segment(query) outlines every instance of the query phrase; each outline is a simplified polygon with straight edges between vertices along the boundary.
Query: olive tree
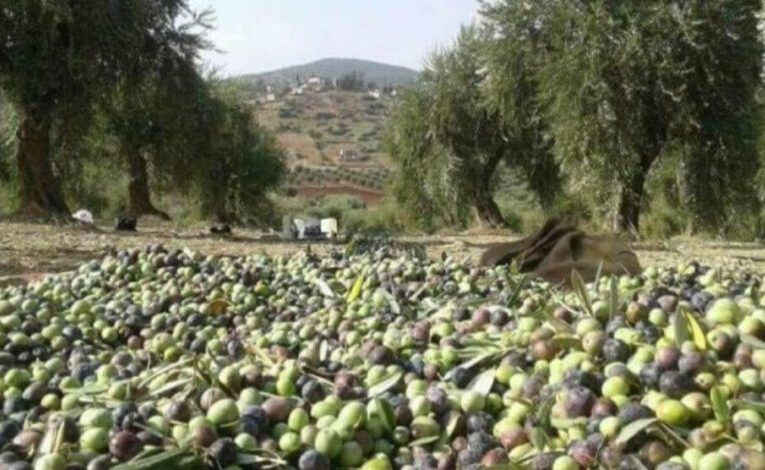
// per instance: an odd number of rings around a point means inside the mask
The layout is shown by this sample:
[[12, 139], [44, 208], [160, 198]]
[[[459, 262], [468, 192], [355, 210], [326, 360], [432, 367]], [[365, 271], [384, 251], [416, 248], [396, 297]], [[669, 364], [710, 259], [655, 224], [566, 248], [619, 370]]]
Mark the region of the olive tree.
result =
[[727, 209], [745, 207], [758, 166], [753, 118], [755, 92], [760, 82], [762, 47], [758, 37], [757, 14], [761, 6], [760, 0], [674, 1], [669, 2], [556, 0], [548, 2], [519, 2], [505, 0], [493, 6], [494, 10], [508, 12], [525, 6], [536, 15], [536, 28], [548, 44], [539, 78], [556, 155], [569, 174], [613, 199], [612, 217], [614, 229], [638, 231], [640, 212], [646, 201], [646, 182], [657, 161], [671, 154], [679, 157], [679, 172], [683, 183], [683, 203], [696, 217], [696, 225], [718, 225]]
[[[513, 65], [494, 72], [488, 67], [492, 60], [487, 54], [492, 44], [490, 30], [473, 25], [462, 29], [454, 45], [431, 56], [416, 90], [405, 95], [390, 122], [394, 138], [389, 150], [398, 166], [396, 192], [415, 196], [421, 207], [429, 199], [428, 205], [444, 208], [441, 212], [463, 221], [464, 205], [471, 206], [481, 224], [494, 227], [505, 225], [502, 214], [495, 201], [491, 182], [500, 162], [504, 162], [514, 171], [521, 173], [528, 181], [544, 207], [549, 207], [560, 189], [560, 176], [537, 110], [534, 85], [528, 81], [525, 62], [531, 55], [518, 53]], [[493, 100], [491, 90], [498, 88], [497, 77], [510, 74], [519, 88]], [[406, 190], [418, 181], [436, 181], [422, 188]], [[447, 197], [436, 197], [436, 189]]]
[[9, 0], [0, 3], [0, 85], [18, 113], [16, 164], [19, 190], [20, 212], [32, 214], [68, 214], [69, 211], [54, 169], [51, 147], [51, 136], [56, 114], [68, 114], [69, 124], [79, 120], [86, 120], [94, 97], [115, 77], [115, 63], [120, 50], [125, 50], [132, 39], [133, 28], [120, 3], [91, 0], [72, 2], [50, 2], [39, 0]]
[[500, 121], [510, 150], [505, 158], [515, 170], [520, 172], [544, 210], [550, 210], [562, 191], [563, 178], [558, 164], [552, 151], [553, 143], [540, 95], [539, 72], [544, 64], [549, 44], [541, 29], [546, 11], [542, 3], [514, 2], [506, 4], [482, 1], [480, 11], [485, 40], [483, 47], [485, 61], [486, 81], [484, 91], [486, 105]]
[[432, 95], [428, 113], [429, 131], [440, 145], [453, 156], [456, 166], [453, 190], [464, 195], [474, 208], [480, 223], [494, 227], [503, 225], [503, 218], [491, 192], [490, 181], [499, 163], [507, 152], [507, 143], [497, 115], [485, 106], [483, 91], [484, 76], [481, 50], [483, 43], [478, 27], [470, 26], [462, 29], [453, 47], [432, 54], [423, 74], [424, 85]]
[[9, 103], [3, 97], [0, 92], [0, 183], [6, 183], [11, 180], [12, 170], [11, 165], [13, 153], [13, 146], [14, 136], [13, 132], [16, 126], [15, 117], [13, 110]]
[[273, 134], [257, 122], [251, 108], [242, 102], [241, 97], [235, 89], [213, 82], [208, 93], [197, 97], [194, 123], [196, 130], [193, 145], [197, 146], [192, 188], [193, 193], [198, 195], [203, 215], [212, 217], [223, 223], [250, 223], [265, 222], [271, 210], [267, 197], [268, 193], [278, 187], [286, 172], [284, 152]]
[[[173, 48], [177, 54], [186, 55], [188, 51], [182, 44], [189, 44], [187, 31], [175, 26], [179, 13], [186, 10], [186, 0], [144, 0], [125, 2], [98, 0], [79, 0], [75, 2], [53, 2], [38, 0], [10, 0], [0, 3], [0, 86], [18, 113], [16, 164], [21, 213], [40, 215], [69, 214], [58, 176], [63, 163], [55, 161], [59, 152], [53, 146], [53, 138], [70, 146], [88, 130], [94, 115], [94, 106], [111, 92], [116, 85], [132, 81], [141, 82], [146, 72], [158, 64], [156, 50]], [[73, 158], [74, 152], [60, 152], [67, 158]]]
[[431, 96], [424, 84], [420, 83], [411, 88], [403, 90], [388, 122], [385, 139], [386, 149], [393, 161], [394, 167], [391, 183], [391, 189], [398, 203], [404, 210], [410, 224], [429, 230], [433, 230], [442, 225], [463, 225], [470, 211], [470, 206], [465, 198], [457, 191], [452, 183], [455, 178], [454, 172], [456, 167], [454, 157], [438, 143], [430, 131], [429, 112], [432, 105]]
[[[195, 147], [189, 144], [189, 133], [194, 133], [191, 97], [206, 85], [198, 70], [197, 61], [200, 51], [208, 46], [202, 33], [209, 27], [207, 13], [191, 14], [186, 8], [184, 2], [170, 1], [151, 4], [151, 9], [144, 12], [142, 21], [147, 32], [132, 51], [128, 51], [123, 59], [126, 72], [121, 74], [109, 100], [104, 107], [111, 123], [111, 129], [118, 141], [118, 153], [128, 169], [129, 178], [126, 213], [134, 216], [155, 215], [168, 219], [168, 215], [155, 207], [151, 200], [149, 173], [150, 162], [162, 179], [176, 181], [186, 179], [195, 164]], [[189, 17], [191, 21], [181, 21]]]

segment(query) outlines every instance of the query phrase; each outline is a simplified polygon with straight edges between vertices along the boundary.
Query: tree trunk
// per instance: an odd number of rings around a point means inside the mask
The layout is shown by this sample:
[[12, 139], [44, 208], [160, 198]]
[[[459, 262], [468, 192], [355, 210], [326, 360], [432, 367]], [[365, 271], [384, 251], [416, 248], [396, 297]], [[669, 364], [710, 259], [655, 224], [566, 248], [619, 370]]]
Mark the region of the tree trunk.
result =
[[493, 198], [492, 194], [488, 188], [479, 188], [476, 193], [473, 206], [474, 205], [477, 217], [481, 225], [492, 228], [496, 228], [505, 226], [504, 219], [500, 210]]
[[646, 172], [641, 169], [635, 172], [623, 182], [618, 197], [616, 211], [616, 215], [613, 222], [613, 228], [615, 231], [639, 233], [639, 219], [645, 184]]
[[60, 185], [54, 174], [50, 154], [50, 128], [47, 123], [34, 120], [33, 112], [27, 111], [22, 118], [21, 124], [17, 134], [18, 141], [17, 154], [17, 164], [19, 179], [19, 190], [20, 206], [18, 211], [21, 215], [37, 217], [54, 215], [69, 217], [70, 211], [64, 199]]
[[146, 160], [137, 148], [131, 147], [126, 153], [129, 166], [128, 201], [127, 214], [134, 217], [138, 217], [142, 215], [153, 215], [158, 216], [165, 220], [171, 220], [168, 214], [155, 208], [151, 200], [149, 185], [149, 179]]
[[473, 203], [479, 223], [483, 226], [494, 228], [502, 227], [506, 226], [503, 216], [493, 197], [490, 186], [492, 178], [503, 155], [502, 151], [497, 151], [491, 156], [479, 175], [478, 183], [474, 189], [474, 198]]

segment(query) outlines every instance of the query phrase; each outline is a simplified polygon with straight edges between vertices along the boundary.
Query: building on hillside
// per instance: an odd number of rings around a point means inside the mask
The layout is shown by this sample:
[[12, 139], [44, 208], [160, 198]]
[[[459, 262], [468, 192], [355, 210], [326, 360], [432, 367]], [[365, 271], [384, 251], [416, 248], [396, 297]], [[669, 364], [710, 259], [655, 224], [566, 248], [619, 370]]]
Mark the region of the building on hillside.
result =
[[341, 149], [339, 153], [339, 160], [342, 162], [360, 162], [368, 160], [368, 157], [360, 154], [354, 150], [346, 149]]
[[307, 87], [312, 91], [317, 92], [321, 91], [323, 87], [323, 80], [319, 77], [315, 77], [315, 76], [309, 78], [306, 83]]
[[271, 103], [276, 101], [276, 95], [273, 93], [268, 93], [263, 95], [259, 95], [254, 102], [260, 104]]
[[295, 95], [303, 95], [305, 91], [305, 86], [303, 85], [298, 85], [291, 88], [290, 94]]
[[368, 93], [368, 95], [376, 99], [380, 99], [381, 97], [381, 92], [378, 90], [369, 90]]

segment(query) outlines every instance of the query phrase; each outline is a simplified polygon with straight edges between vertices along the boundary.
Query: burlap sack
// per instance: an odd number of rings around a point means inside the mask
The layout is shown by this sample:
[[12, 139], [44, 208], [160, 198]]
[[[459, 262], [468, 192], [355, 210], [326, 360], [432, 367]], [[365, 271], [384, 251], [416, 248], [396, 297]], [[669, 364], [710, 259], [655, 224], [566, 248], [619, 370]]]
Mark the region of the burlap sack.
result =
[[556, 284], [569, 284], [571, 272], [576, 270], [586, 282], [593, 282], [600, 268], [601, 275], [639, 274], [642, 270], [636, 255], [625, 241], [613, 235], [589, 235], [578, 229], [570, 219], [552, 219], [547, 222], [539, 232], [527, 238], [512, 242], [493, 245], [483, 253], [480, 263], [484, 266], [517, 263], [521, 272], [529, 273]]

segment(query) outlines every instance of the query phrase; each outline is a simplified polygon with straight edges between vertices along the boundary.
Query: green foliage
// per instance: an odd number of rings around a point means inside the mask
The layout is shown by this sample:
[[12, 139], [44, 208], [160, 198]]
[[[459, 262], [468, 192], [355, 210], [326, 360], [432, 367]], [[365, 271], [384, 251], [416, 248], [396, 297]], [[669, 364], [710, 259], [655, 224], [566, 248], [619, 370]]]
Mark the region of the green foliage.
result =
[[[481, 222], [492, 226], [507, 225], [494, 198], [491, 183], [500, 163], [506, 164], [524, 177], [544, 209], [550, 207], [560, 191], [561, 179], [540, 119], [534, 82], [527, 77], [535, 65], [531, 60], [526, 67], [527, 58], [535, 56], [532, 50], [512, 44], [517, 49], [513, 67], [506, 67], [508, 44], [498, 44], [492, 30], [473, 26], [463, 28], [453, 47], [433, 54], [422, 76], [419, 86], [401, 97], [397, 111], [392, 115], [388, 149], [398, 169], [393, 188], [399, 200], [411, 215], [433, 214], [420, 225], [427, 229], [443, 224], [465, 226], [473, 209]], [[514, 77], [501, 79], [509, 74]]]
[[16, 115], [10, 103], [4, 99], [2, 92], [0, 90], [0, 183], [6, 184], [12, 181], [13, 177], [13, 163], [12, 158], [15, 151], [15, 130], [18, 125]]
[[197, 166], [193, 187], [195, 192], [199, 195], [203, 214], [214, 217], [223, 222], [240, 222], [249, 224], [273, 222], [275, 216], [266, 196], [272, 190], [278, 187], [286, 172], [283, 151], [272, 134], [256, 122], [251, 110], [241, 102], [234, 89], [218, 87], [199, 110], [196, 149], [201, 158], [195, 162]]
[[[614, 221], [617, 228], [637, 228], [640, 209], [645, 199], [646, 179], [655, 162], [676, 151], [684, 181], [682, 201], [699, 225], [719, 226], [725, 223], [723, 215], [742, 208], [757, 168], [751, 113], [761, 67], [762, 47], [757, 37], [756, 16], [761, 2], [728, 0], [713, 2], [700, 1], [657, 3], [646, 2], [560, 1], [546, 3], [547, 9], [537, 9], [540, 34], [548, 35], [549, 48], [540, 78], [557, 155], [569, 174], [614, 200]], [[507, 2], [504, 9], [518, 8], [516, 2]]]
[[307, 199], [296, 197], [270, 196], [280, 218], [286, 215], [294, 217], [322, 219], [331, 217], [337, 219], [340, 230], [346, 234], [365, 233], [398, 233], [414, 227], [405, 226], [399, 207], [393, 200], [384, 199], [381, 203], [367, 207], [361, 199], [347, 195], [329, 195], [316, 199]]
[[465, 225], [468, 213], [467, 205], [450, 186], [452, 168], [452, 160], [445, 150], [438, 145], [429, 129], [428, 114], [431, 104], [429, 95], [424, 85], [420, 85], [402, 92], [397, 106], [392, 114], [386, 139], [386, 146], [395, 166], [391, 181], [391, 189], [409, 222], [427, 231], [431, 231], [442, 225]]
[[[756, 218], [760, 198], [753, 195], [760, 162], [756, 149], [758, 130], [756, 93], [760, 87], [763, 49], [756, 25], [762, 3], [755, 0], [628, 2], [570, 0], [534, 1], [499, 0], [482, 2], [480, 26], [463, 28], [453, 47], [433, 54], [418, 85], [403, 95], [389, 125], [388, 149], [396, 166], [393, 191], [407, 214], [425, 219], [419, 224], [430, 229], [443, 225], [464, 225], [469, 221], [465, 207], [474, 207], [482, 218], [492, 213], [493, 197], [502, 203], [503, 213], [571, 214], [590, 224], [608, 218], [618, 230], [638, 230], [640, 213], [646, 214], [646, 233], [662, 236], [700, 229], [720, 234], [756, 233]], [[487, 188], [500, 160], [535, 194], [539, 207], [520, 208], [523, 202], [503, 195], [496, 184], [492, 195]], [[569, 195], [558, 197], [564, 186]]]
[[396, 204], [393, 200], [384, 199], [381, 203], [366, 209], [359, 209], [348, 212], [343, 219], [344, 223], [342, 229], [346, 234], [367, 233], [378, 233], [397, 234], [408, 230], [410, 231], [416, 228], [408, 224], [401, 216], [401, 212]]
[[347, 195], [328, 195], [320, 198], [308, 200], [296, 197], [277, 197], [273, 198], [280, 214], [306, 218], [325, 218], [332, 217], [337, 219], [339, 223], [343, 223], [345, 215], [352, 211], [365, 209], [365, 204], [361, 199]]
[[366, 85], [362, 74], [358, 72], [354, 71], [340, 76], [337, 80], [337, 88], [341, 90], [348, 91], [363, 91], [366, 87]]

